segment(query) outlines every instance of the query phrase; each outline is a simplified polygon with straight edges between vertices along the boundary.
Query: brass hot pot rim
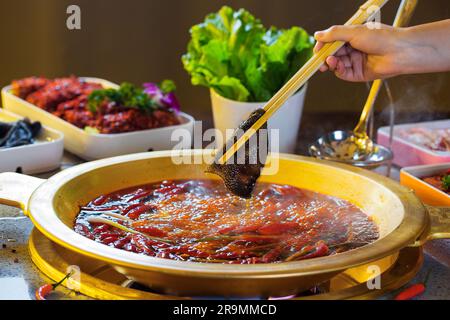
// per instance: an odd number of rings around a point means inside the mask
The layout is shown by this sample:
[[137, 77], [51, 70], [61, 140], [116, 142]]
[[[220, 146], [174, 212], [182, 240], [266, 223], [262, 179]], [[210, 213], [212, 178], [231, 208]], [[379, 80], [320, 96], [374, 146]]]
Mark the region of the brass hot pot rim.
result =
[[[387, 256], [394, 253], [407, 246], [421, 243], [416, 241], [426, 236], [430, 226], [430, 220], [425, 208], [412, 191], [389, 179], [367, 171], [349, 166], [295, 155], [280, 154], [280, 158], [290, 160], [312, 163], [324, 166], [330, 166], [338, 170], [344, 170], [350, 174], [356, 174], [365, 177], [397, 194], [405, 209], [405, 215], [399, 226], [395, 230], [373, 243], [350, 251], [331, 256], [307, 260], [269, 264], [241, 265], [212, 264], [193, 262], [186, 262], [145, 256], [106, 246], [86, 238], [76, 233], [59, 219], [53, 205], [55, 195], [60, 188], [70, 181], [82, 175], [87, 175], [100, 168], [140, 160], [170, 157], [174, 151], [162, 151], [157, 152], [128, 155], [85, 163], [65, 170], [55, 175], [46, 181], [16, 174], [7, 174], [10, 182], [9, 186], [21, 186], [21, 194], [10, 197], [4, 197], [3, 202], [15, 205], [20, 205], [30, 217], [34, 224], [42, 233], [53, 241], [69, 249], [93, 258], [102, 260], [117, 266], [155, 271], [168, 274], [191, 275], [196, 277], [219, 278], [259, 278], [286, 277], [336, 271], [364, 264]], [[206, 150], [189, 150], [191, 155], [202, 155]], [[3, 191], [0, 187], [0, 199]], [[16, 179], [23, 181], [15, 183]], [[24, 188], [24, 178], [27, 187]]]

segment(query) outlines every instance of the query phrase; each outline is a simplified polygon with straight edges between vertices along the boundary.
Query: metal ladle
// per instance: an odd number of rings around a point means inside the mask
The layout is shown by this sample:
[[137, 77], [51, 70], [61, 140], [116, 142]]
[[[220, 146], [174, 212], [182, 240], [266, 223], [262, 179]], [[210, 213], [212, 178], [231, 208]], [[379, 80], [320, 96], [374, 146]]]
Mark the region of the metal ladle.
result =
[[[367, 129], [368, 121], [377, 97], [383, 83], [383, 80], [375, 80], [372, 85], [370, 92], [362, 112], [359, 122], [353, 131], [335, 131], [319, 138], [315, 143], [310, 146], [309, 151], [312, 156], [325, 159], [352, 163], [361, 162], [361, 167], [365, 163], [371, 164], [372, 160], [377, 163], [392, 159], [392, 153], [388, 149], [375, 145], [371, 139], [367, 134]], [[398, 27], [403, 26], [407, 24], [417, 4], [418, 0], [403, 0], [399, 8], [393, 26]]]
[[362, 112], [359, 122], [353, 131], [335, 131], [320, 138], [316, 142], [310, 146], [310, 152], [314, 157], [333, 159], [343, 161], [358, 161], [366, 159], [374, 152], [374, 144], [370, 137], [367, 134], [368, 121], [380, 89], [383, 83], [383, 80], [375, 80], [371, 88], [369, 95]]

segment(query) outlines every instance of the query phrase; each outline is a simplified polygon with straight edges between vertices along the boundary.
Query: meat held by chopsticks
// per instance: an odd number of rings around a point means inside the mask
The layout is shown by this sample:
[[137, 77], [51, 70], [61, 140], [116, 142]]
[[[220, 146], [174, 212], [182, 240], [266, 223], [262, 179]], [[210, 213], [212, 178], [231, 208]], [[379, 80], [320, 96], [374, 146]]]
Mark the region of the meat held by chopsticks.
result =
[[[262, 109], [258, 109], [253, 112], [237, 129], [233, 135], [222, 148], [222, 152], [218, 152], [212, 164], [207, 168], [206, 172], [219, 175], [224, 181], [225, 185], [230, 192], [242, 198], [250, 198], [257, 181], [265, 164], [268, 148], [268, 137], [260, 135], [261, 129], [267, 129], [267, 123], [262, 126], [255, 134], [256, 140], [248, 140], [245, 145], [244, 159], [238, 156], [243, 153], [239, 151], [228, 161], [224, 164], [220, 164], [219, 161], [222, 156], [237, 140], [242, 133], [250, 129], [255, 122], [266, 112]], [[261, 143], [266, 143], [266, 152], [260, 152]]]

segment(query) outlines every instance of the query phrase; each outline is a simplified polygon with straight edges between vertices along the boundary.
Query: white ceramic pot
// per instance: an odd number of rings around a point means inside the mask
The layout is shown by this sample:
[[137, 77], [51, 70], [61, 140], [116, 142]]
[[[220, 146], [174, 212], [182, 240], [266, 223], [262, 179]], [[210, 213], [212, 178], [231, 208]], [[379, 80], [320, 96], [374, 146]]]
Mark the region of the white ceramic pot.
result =
[[[279, 129], [279, 152], [286, 153], [294, 153], [296, 147], [297, 137], [301, 119], [305, 96], [307, 89], [307, 84], [302, 89], [292, 96], [286, 102], [268, 121], [268, 129]], [[251, 113], [255, 110], [263, 107], [266, 102], [243, 102], [231, 100], [218, 95], [214, 90], [210, 90], [214, 122], [215, 127], [225, 136], [227, 129], [234, 129], [239, 126], [242, 121], [246, 120]]]

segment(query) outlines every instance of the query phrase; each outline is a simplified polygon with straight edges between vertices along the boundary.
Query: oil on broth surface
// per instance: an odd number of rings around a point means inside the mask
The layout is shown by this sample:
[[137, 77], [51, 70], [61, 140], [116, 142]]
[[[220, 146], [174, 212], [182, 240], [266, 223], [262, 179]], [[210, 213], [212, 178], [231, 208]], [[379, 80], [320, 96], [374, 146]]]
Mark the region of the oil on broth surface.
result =
[[100, 196], [81, 208], [74, 225], [75, 231], [93, 240], [116, 248], [156, 257], [187, 261], [218, 263], [235, 263], [242, 264], [265, 263], [300, 260], [335, 254], [373, 242], [379, 237], [378, 227], [368, 216], [357, 207], [347, 201], [287, 185], [260, 183], [255, 188], [254, 196], [250, 199], [242, 199], [229, 193], [221, 181], [213, 180], [177, 180], [159, 182], [137, 187], [121, 190], [111, 194]]

